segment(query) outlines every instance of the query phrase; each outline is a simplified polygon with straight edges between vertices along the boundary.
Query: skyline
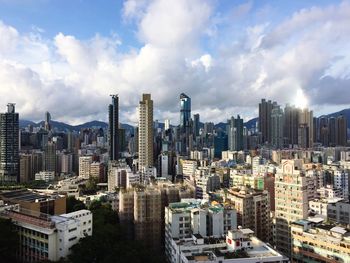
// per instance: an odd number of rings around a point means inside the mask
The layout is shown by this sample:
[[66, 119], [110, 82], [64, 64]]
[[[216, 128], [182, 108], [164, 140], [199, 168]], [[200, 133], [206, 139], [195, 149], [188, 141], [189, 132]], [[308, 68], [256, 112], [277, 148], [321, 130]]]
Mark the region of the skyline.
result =
[[[350, 5], [350, 1], [316, 1], [291, 3], [258, 1], [239, 2], [221, 1], [141, 1], [109, 2], [100, 5], [82, 1], [53, 3], [49, 0], [20, 2], [1, 0], [0, 17], [0, 80], [2, 84], [0, 91], [0, 102], [4, 109], [8, 102], [15, 102], [21, 118], [36, 121], [43, 119], [45, 111], [49, 111], [55, 120], [76, 124], [94, 120], [107, 121], [109, 94], [119, 93], [120, 99], [120, 122], [133, 124], [137, 122], [137, 107], [141, 93], [151, 93], [154, 101], [155, 120], [171, 119], [172, 123], [179, 123], [179, 95], [183, 92], [192, 98], [192, 113], [201, 113], [201, 121], [225, 121], [232, 115], [240, 114], [246, 121], [258, 115], [257, 106], [261, 98], [275, 100], [280, 104], [295, 104], [297, 95], [305, 94], [316, 116], [348, 108], [349, 63]], [[60, 19], [65, 11], [67, 22]], [[79, 9], [79, 14], [73, 15]]]

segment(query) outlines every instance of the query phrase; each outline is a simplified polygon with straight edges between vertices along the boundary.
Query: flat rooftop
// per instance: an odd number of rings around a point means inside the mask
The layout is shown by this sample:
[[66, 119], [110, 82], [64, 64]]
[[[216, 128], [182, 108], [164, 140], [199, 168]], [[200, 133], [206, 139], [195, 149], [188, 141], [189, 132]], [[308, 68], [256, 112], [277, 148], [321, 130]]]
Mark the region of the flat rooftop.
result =
[[14, 191], [6, 192], [1, 192], [0, 195], [3, 199], [10, 199], [27, 202], [35, 202], [36, 200], [43, 201], [47, 199], [52, 199], [58, 197], [57, 195], [46, 195], [37, 193], [32, 191], [26, 190], [18, 190]]

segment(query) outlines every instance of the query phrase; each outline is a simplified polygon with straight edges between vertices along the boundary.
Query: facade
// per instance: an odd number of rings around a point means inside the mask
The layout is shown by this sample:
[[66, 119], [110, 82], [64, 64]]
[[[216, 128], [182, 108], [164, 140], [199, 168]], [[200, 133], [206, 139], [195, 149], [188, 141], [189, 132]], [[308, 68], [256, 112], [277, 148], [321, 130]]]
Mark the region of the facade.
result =
[[272, 239], [271, 234], [270, 205], [269, 194], [267, 191], [261, 190], [246, 189], [242, 188], [243, 189], [229, 189], [227, 195], [226, 201], [230, 202], [234, 207], [237, 211], [237, 224], [243, 228], [248, 228], [254, 231], [255, 235], [260, 239], [268, 243]]
[[259, 102], [259, 114], [258, 127], [260, 134], [261, 132], [262, 139], [262, 143], [269, 142], [271, 142], [271, 126], [272, 122], [271, 121], [271, 117], [272, 109], [277, 105], [275, 102], [267, 101], [263, 98], [260, 104]]
[[150, 94], [143, 94], [142, 99], [139, 104], [139, 128], [138, 137], [139, 143], [138, 141], [139, 153], [139, 170], [141, 171], [143, 167], [153, 166], [153, 101]]
[[271, 143], [275, 148], [279, 149], [283, 147], [283, 129], [284, 117], [283, 110], [278, 106], [274, 108], [273, 108], [271, 112]]
[[21, 183], [26, 182], [33, 180], [32, 163], [32, 155], [28, 154], [23, 154], [21, 155], [20, 156], [20, 181]]
[[118, 160], [120, 148], [119, 147], [119, 138], [118, 134], [119, 128], [119, 99], [118, 95], [111, 95], [112, 99], [112, 103], [110, 104], [108, 108], [109, 112], [109, 125], [108, 129], [109, 149], [109, 156], [110, 160]]
[[308, 186], [307, 179], [302, 170], [302, 160], [282, 160], [281, 165], [275, 176], [275, 206], [276, 228], [276, 237], [275, 237], [277, 249], [287, 256], [290, 256], [291, 252], [291, 240], [290, 223], [300, 219], [306, 218], [308, 214]]
[[57, 165], [56, 144], [56, 143], [52, 141], [48, 141], [44, 148], [43, 163], [43, 170], [48, 171], [52, 171], [56, 173]]
[[15, 104], [9, 103], [7, 106], [7, 113], [0, 113], [0, 182], [9, 182], [14, 183], [19, 182], [20, 177], [19, 170], [19, 162], [20, 164], [19, 155], [19, 114], [15, 112]]
[[80, 239], [84, 237], [92, 234], [92, 213], [88, 210], [81, 210], [71, 213], [58, 216], [51, 216], [41, 213], [37, 213], [20, 209], [19, 211], [9, 210], [2, 212], [1, 217], [10, 218], [15, 223], [19, 236], [20, 243], [18, 255], [19, 260], [25, 262], [36, 262], [48, 260], [52, 261], [56, 261], [69, 255], [72, 246], [79, 242]]
[[53, 181], [55, 178], [55, 172], [49, 171], [40, 171], [40, 172], [35, 174], [35, 180], [39, 180], [46, 181], [46, 182]]
[[335, 202], [328, 203], [326, 210], [327, 212], [327, 219], [332, 222], [337, 223], [344, 225], [350, 225], [350, 203], [347, 201], [339, 200]]
[[350, 262], [350, 232], [345, 228], [334, 225], [319, 223], [315, 223], [314, 221], [306, 220], [299, 220], [291, 224], [292, 238], [292, 258], [293, 262], [324, 262], [328, 263], [339, 262]]

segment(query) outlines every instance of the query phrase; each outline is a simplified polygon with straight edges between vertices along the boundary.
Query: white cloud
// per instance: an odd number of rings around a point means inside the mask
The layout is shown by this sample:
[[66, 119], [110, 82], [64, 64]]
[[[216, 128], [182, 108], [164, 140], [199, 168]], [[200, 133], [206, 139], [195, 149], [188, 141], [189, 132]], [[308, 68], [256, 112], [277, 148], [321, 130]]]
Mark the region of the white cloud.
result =
[[[138, 122], [136, 108], [143, 92], [151, 92], [155, 108], [155, 119], [162, 120], [170, 118], [173, 124], [178, 123], [179, 108], [178, 101], [181, 91], [192, 97], [192, 112], [199, 112], [203, 121], [224, 121], [232, 115], [240, 114], [247, 119], [257, 115], [257, 102], [264, 97], [275, 100], [281, 103], [293, 102], [297, 90], [302, 90], [312, 106], [324, 112], [325, 102], [332, 111], [337, 104], [343, 106], [349, 104], [350, 48], [350, 6], [348, 2], [322, 8], [316, 7], [298, 11], [277, 26], [270, 21], [247, 26], [243, 37], [238, 37], [222, 24], [231, 22], [224, 20], [217, 23], [217, 11], [210, 1], [186, 0], [168, 1], [163, 0], [139, 1], [128, 0], [124, 3], [123, 16], [135, 23], [142, 47], [125, 52], [120, 51], [121, 40], [114, 36], [96, 36], [85, 41], [59, 32], [53, 39], [45, 39], [42, 31], [34, 27], [32, 32], [20, 33], [15, 28], [0, 22], [0, 104], [4, 108], [7, 102], [15, 102], [22, 118], [40, 120], [47, 109], [51, 112], [54, 119], [75, 123], [95, 119], [106, 120], [109, 94], [119, 93], [121, 108], [121, 121], [132, 123]], [[229, 40], [217, 46], [206, 47], [204, 43], [217, 40], [222, 37]], [[252, 1], [239, 8], [247, 13], [252, 12]], [[215, 36], [208, 34], [215, 25]]]

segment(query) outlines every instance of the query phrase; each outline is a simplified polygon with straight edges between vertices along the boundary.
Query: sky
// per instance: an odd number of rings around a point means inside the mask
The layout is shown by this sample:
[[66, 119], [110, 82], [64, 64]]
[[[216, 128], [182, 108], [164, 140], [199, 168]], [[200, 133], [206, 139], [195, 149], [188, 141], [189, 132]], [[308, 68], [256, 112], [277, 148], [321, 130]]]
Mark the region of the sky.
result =
[[154, 118], [161, 122], [169, 118], [174, 125], [179, 122], [179, 94], [186, 93], [192, 100], [192, 114], [199, 113], [202, 121], [220, 122], [238, 114], [246, 120], [258, 116], [258, 103], [263, 98], [276, 101], [283, 106], [287, 103], [301, 106], [308, 105], [316, 116], [350, 107], [350, 1], [258, 0], [253, 1], [217, 0], [106, 0], [102, 1], [86, 0], [0, 0], [0, 111], [5, 111], [7, 102], [15, 103], [21, 119], [37, 121], [42, 120], [46, 111], [50, 112], [53, 119], [72, 124], [77, 124], [93, 120], [107, 121], [107, 107], [111, 100], [109, 94], [119, 94], [121, 123], [136, 124], [138, 119], [137, 108], [142, 93], [151, 93], [154, 104]]

